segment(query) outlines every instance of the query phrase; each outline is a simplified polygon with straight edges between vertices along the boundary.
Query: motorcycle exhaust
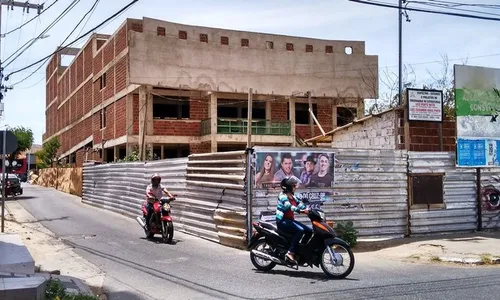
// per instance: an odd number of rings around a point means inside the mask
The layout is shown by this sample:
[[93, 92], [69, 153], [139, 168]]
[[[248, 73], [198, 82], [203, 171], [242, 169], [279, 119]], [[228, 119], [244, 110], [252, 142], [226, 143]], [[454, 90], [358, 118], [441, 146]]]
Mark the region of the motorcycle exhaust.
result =
[[283, 264], [283, 262], [279, 259], [277, 258], [267, 254], [260, 251], [255, 250], [251, 250], [251, 254], [252, 253], [257, 256], [261, 258], [266, 259], [279, 264]]
[[143, 219], [143, 217], [139, 216], [135, 218], [137, 219], [136, 220], [143, 229], [146, 225]]

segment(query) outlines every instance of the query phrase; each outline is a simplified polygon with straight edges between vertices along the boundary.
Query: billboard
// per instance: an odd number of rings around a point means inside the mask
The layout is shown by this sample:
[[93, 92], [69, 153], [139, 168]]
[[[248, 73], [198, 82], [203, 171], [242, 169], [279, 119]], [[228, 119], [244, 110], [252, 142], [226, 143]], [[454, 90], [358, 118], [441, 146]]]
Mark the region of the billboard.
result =
[[462, 167], [490, 167], [499, 166], [500, 152], [500, 118], [498, 118], [500, 110], [500, 69], [489, 68], [470, 66], [454, 65], [455, 87], [455, 98], [457, 137], [456, 154], [457, 152], [457, 166]]
[[335, 180], [335, 154], [333, 151], [316, 149], [313, 151], [307, 150], [291, 152], [286, 150], [275, 150], [271, 148], [255, 148], [255, 164], [254, 189], [258, 195], [260, 190], [265, 194], [268, 189], [276, 189], [281, 190], [280, 185], [281, 180], [287, 176], [293, 175], [300, 179], [296, 194], [299, 198], [316, 201], [318, 200], [325, 201], [331, 199], [333, 189]]
[[408, 110], [408, 121], [419, 121], [438, 122], [442, 122], [444, 113], [443, 106], [443, 91], [433, 90], [415, 89], [407, 88]]

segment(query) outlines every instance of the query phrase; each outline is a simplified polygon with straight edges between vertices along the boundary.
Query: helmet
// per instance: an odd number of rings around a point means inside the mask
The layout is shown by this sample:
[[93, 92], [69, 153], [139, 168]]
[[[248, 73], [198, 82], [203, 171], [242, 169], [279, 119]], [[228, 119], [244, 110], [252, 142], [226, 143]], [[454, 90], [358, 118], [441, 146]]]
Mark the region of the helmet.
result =
[[282, 179], [280, 186], [285, 193], [293, 193], [293, 187], [301, 182], [300, 181], [296, 176], [289, 176]]
[[161, 180], [161, 176], [157, 173], [155, 173], [155, 174], [151, 176], [151, 184], [155, 187], [156, 187], [160, 184]]

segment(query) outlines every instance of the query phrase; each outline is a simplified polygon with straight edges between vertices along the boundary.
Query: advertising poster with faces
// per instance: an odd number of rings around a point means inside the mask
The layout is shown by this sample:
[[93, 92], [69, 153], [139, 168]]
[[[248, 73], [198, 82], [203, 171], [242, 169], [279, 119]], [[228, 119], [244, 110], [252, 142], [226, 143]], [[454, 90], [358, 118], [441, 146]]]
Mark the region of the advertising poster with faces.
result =
[[257, 190], [280, 189], [280, 183], [283, 178], [293, 175], [300, 179], [296, 194], [299, 198], [306, 199], [310, 201], [326, 201], [330, 199], [333, 191], [335, 176], [335, 154], [332, 152], [317, 152], [313, 151], [305, 152], [288, 152], [256, 151], [255, 183], [254, 188]]

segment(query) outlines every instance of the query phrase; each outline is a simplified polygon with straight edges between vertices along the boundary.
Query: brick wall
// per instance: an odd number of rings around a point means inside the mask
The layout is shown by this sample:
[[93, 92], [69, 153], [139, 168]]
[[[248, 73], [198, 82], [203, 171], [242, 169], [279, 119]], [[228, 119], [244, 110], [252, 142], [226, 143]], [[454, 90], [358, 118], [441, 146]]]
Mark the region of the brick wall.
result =
[[203, 153], [207, 153], [211, 152], [211, 147], [210, 143], [192, 143], [188, 146], [190, 146], [190, 154]]
[[383, 149], [396, 149], [396, 125], [398, 114], [393, 111], [382, 114], [379, 116], [375, 116], [361, 123], [355, 124], [337, 132], [333, 136], [334, 147], [345, 148]]
[[[440, 151], [438, 127], [438, 123], [424, 122], [410, 122], [410, 151], [421, 151], [423, 152]], [[447, 119], [442, 123], [443, 143], [443, 151], [455, 151], [456, 133], [456, 125], [454, 120]], [[398, 130], [401, 137], [401, 142], [398, 146], [398, 149], [405, 149], [404, 138], [404, 125], [401, 120], [398, 124], [399, 128]], [[398, 115], [400, 119], [404, 119], [404, 111], [399, 111]]]
[[133, 97], [133, 130], [132, 134], [134, 135], [138, 135], [139, 133], [139, 96], [138, 94], [134, 94]]
[[192, 98], [191, 100], [190, 98], [190, 118], [196, 120], [204, 120], [209, 118], [209, 102], [205, 100]]
[[288, 107], [288, 103], [274, 102], [272, 102], [271, 105], [271, 120], [288, 120], [287, 111]]
[[185, 136], [200, 136], [201, 123], [200, 121], [182, 120], [153, 120], [153, 135], [162, 135]]
[[120, 137], [126, 135], [127, 128], [126, 117], [126, 105], [127, 97], [123, 97], [121, 98], [115, 102], [116, 116], [116, 121], [115, 119], [116, 127], [116, 137]]

